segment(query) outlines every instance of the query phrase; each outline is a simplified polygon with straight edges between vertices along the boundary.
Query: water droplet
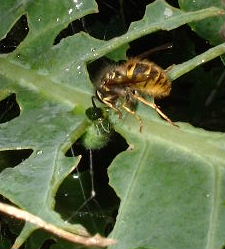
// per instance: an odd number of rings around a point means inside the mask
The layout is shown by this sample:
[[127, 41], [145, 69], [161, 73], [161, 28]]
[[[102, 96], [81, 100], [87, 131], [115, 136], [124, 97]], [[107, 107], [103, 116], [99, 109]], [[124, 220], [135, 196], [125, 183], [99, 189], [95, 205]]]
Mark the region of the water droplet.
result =
[[79, 175], [75, 174], [74, 173], [72, 177], [75, 179], [78, 179], [79, 177]]
[[206, 61], [203, 59], [200, 61], [203, 63]]
[[59, 22], [59, 16], [56, 20], [56, 22]]
[[81, 70], [80, 72], [81, 66], [79, 65], [77, 66], [78, 74], [81, 74]]
[[41, 18], [38, 18], [39, 23], [41, 20]]
[[57, 171], [57, 174], [60, 175], [62, 171], [62, 169], [61, 169]]
[[206, 193], [206, 198], [209, 198], [210, 196], [209, 192], [207, 195]]
[[171, 9], [167, 8], [165, 8], [164, 12], [164, 16], [167, 18], [172, 16], [173, 15], [173, 11]]
[[82, 1], [78, 0], [73, 0], [73, 1], [75, 4], [76, 9], [78, 9], [78, 10], [82, 7], [83, 3]]
[[38, 150], [36, 153], [36, 155], [40, 155], [44, 152], [42, 150]]
[[93, 55], [96, 56], [97, 56], [97, 53], [95, 52], [96, 50], [96, 48], [91, 48], [91, 52], [93, 52]]
[[67, 197], [68, 195], [68, 193], [65, 193], [64, 196]]
[[20, 55], [17, 55], [17, 58], [20, 58]]
[[93, 189], [91, 192], [91, 196], [92, 198], [96, 196], [96, 193]]
[[73, 9], [71, 7], [68, 12], [69, 16], [73, 11]]
[[65, 70], [67, 73], [70, 69], [69, 68], [65, 68]]

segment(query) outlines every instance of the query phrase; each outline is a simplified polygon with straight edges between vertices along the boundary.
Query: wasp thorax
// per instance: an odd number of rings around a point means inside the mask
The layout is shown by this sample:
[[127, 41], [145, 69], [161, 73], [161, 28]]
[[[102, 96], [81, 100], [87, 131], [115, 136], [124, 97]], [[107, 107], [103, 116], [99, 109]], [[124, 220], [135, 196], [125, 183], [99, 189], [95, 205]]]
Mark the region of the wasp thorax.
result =
[[118, 71], [111, 71], [111, 72], [106, 74], [106, 78], [110, 80], [119, 80], [124, 76]]
[[126, 77], [126, 73], [125, 75], [124, 73], [117, 70], [112, 70], [114, 71], [111, 71], [107, 73], [103, 76], [101, 81], [102, 85], [103, 86], [108, 84], [112, 84], [119, 83], [124, 81], [124, 77]]
[[113, 80], [114, 76], [114, 72], [110, 72], [106, 73], [101, 79], [101, 82], [103, 85], [106, 84], [112, 80]]

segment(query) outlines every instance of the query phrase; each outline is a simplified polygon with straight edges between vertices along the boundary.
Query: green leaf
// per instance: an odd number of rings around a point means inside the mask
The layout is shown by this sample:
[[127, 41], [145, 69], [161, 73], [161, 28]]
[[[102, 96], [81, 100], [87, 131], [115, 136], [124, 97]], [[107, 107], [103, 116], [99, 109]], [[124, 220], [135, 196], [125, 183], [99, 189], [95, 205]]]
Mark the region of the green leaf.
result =
[[[29, 26], [29, 33], [13, 53], [0, 56], [0, 95], [2, 99], [15, 92], [21, 111], [20, 116], [0, 125], [0, 151], [29, 149], [34, 151], [31, 156], [13, 168], [7, 165], [0, 175], [0, 193], [21, 208], [41, 217], [46, 221], [65, 229], [81, 235], [88, 235], [86, 229], [78, 224], [66, 223], [54, 209], [56, 193], [60, 185], [64, 180], [78, 164], [79, 158], [66, 158], [65, 153], [76, 140], [82, 136], [90, 125], [85, 115], [85, 109], [91, 105], [91, 96], [95, 93], [86, 68], [87, 64], [142, 36], [161, 30], [172, 30], [188, 22], [200, 20], [211, 16], [215, 16], [221, 13], [216, 7], [198, 11], [185, 12], [172, 7], [162, 0], [158, 0], [147, 7], [145, 15], [142, 20], [132, 23], [127, 33], [107, 41], [98, 40], [83, 32], [64, 39], [57, 45], [53, 45], [56, 37], [69, 23], [86, 15], [97, 11], [96, 2], [89, 0], [67, 0], [47, 1], [42, 0], [8, 1], [0, 0], [1, 9], [0, 16], [2, 23], [0, 30], [1, 38], [5, 37], [10, 29], [20, 16], [26, 14]], [[181, 150], [185, 147], [185, 141], [191, 144], [194, 133], [202, 154], [207, 153], [204, 149], [205, 140], [192, 128], [183, 126], [179, 131], [159, 121], [159, 117], [149, 114], [150, 121], [145, 120], [146, 138], [140, 133], [135, 122], [127, 122], [119, 129], [119, 121], [115, 126], [135, 148], [134, 152], [127, 151], [121, 155], [125, 162], [130, 159], [129, 166], [137, 167], [136, 158], [149, 155], [150, 144], [154, 146], [153, 150], [155, 158], [151, 155], [144, 163], [145, 169], [146, 161], [150, 161], [150, 170], [156, 159], [164, 170], [166, 160], [170, 160], [170, 150], [168, 150], [167, 137], [163, 139], [159, 137], [166, 132], [166, 136], [177, 136], [178, 141], [173, 141], [174, 148], [181, 153], [173, 159], [177, 176], [181, 175], [179, 163], [188, 156]], [[220, 136], [205, 132], [204, 138], [209, 139], [206, 148], [212, 152], [224, 145], [219, 141]], [[37, 227], [27, 223], [13, 246], [19, 247]], [[121, 234], [119, 218], [113, 234]], [[145, 112], [143, 108], [138, 108], [143, 117], [152, 112]], [[162, 150], [165, 154], [163, 161], [159, 156]], [[118, 191], [123, 199], [122, 208], [127, 199]], [[115, 189], [119, 188], [120, 181], [115, 181]], [[153, 177], [149, 181], [153, 184], [158, 179]], [[196, 158], [190, 158], [190, 162], [196, 164]], [[121, 172], [121, 176], [127, 177], [127, 172]], [[222, 164], [221, 156], [215, 158]], [[138, 190], [142, 187], [135, 184]], [[157, 206], [161, 204], [159, 198]], [[143, 147], [143, 138], [146, 142]], [[193, 181], [197, 179], [194, 174]], [[171, 191], [175, 189], [172, 184]], [[125, 182], [130, 185], [130, 180]], [[182, 148], [179, 147], [182, 140]], [[215, 136], [218, 141], [214, 141]], [[136, 151], [136, 146], [140, 147]], [[222, 240], [218, 239], [218, 244]]]
[[[10, 200], [19, 206], [41, 217], [47, 221], [55, 224], [59, 226], [80, 234], [86, 233], [84, 229], [79, 226], [67, 224], [61, 219], [59, 215], [52, 210], [54, 207], [54, 196], [59, 186], [64, 179], [74, 168], [80, 159], [65, 158], [64, 154], [65, 150], [71, 143], [70, 138], [80, 137], [80, 132], [85, 128], [84, 117], [79, 115], [75, 116], [64, 107], [39, 98], [38, 96], [25, 90], [26, 95], [30, 95], [27, 99], [27, 103], [21, 99], [26, 96], [20, 96], [20, 104], [24, 111], [18, 118], [1, 125], [0, 133], [1, 135], [1, 150], [5, 150], [12, 149], [16, 150], [25, 149], [33, 149], [33, 154], [26, 160], [22, 162], [19, 166], [12, 168], [8, 168], [3, 171], [0, 176], [0, 186], [1, 194], [5, 196]], [[34, 226], [26, 225], [17, 243], [20, 245], [35, 228]], [[69, 125], [65, 126], [65, 121]]]
[[[225, 155], [224, 151], [225, 145], [225, 135], [221, 133], [212, 133], [186, 125], [180, 124], [180, 128], [172, 127], [161, 122], [155, 122], [144, 120], [144, 133], [138, 135], [135, 131], [121, 123], [118, 130], [121, 134], [127, 137], [131, 149], [120, 154], [114, 161], [109, 170], [110, 183], [121, 199], [121, 203], [115, 226], [111, 236], [119, 241], [117, 245], [110, 247], [124, 249], [149, 248], [191, 248], [222, 248], [225, 242], [225, 193], [224, 189], [225, 177]], [[127, 129], [130, 131], [128, 135]]]
[[110, 53], [106, 55], [109, 59], [116, 61], [116, 62], [121, 60], [125, 60], [127, 59], [126, 52], [129, 49], [129, 45], [128, 44], [124, 44], [124, 45]]
[[[224, 42], [224, 28], [225, 16], [223, 15], [224, 16], [219, 16], [200, 21], [201, 22], [193, 22], [189, 24], [193, 30], [197, 33], [202, 37], [207, 40], [213, 45], [216, 45], [221, 43]], [[217, 0], [206, 1], [204, 0], [193, 1], [185, 0], [178, 0], [180, 8], [185, 11], [188, 11], [199, 10], [213, 6], [215, 6], [221, 9], [224, 9], [224, 5], [223, 1]]]
[[223, 43], [219, 45], [214, 47], [199, 55], [194, 57], [194, 58], [187, 61], [178, 65], [174, 66], [172, 66], [170, 70], [169, 69], [168, 74], [172, 81], [178, 78], [182, 75], [192, 70], [197, 66], [205, 63], [215, 58], [224, 54], [225, 52], [225, 43]]
[[1, 8], [0, 17], [2, 21], [2, 27], [0, 32], [2, 38], [6, 34], [18, 18], [24, 13], [28, 16], [29, 20], [29, 33], [24, 41], [17, 50], [15, 54], [23, 54], [23, 59], [27, 61], [24, 62], [31, 62], [37, 60], [39, 53], [43, 53], [44, 50], [48, 50], [52, 46], [57, 35], [60, 31], [67, 27], [70, 22], [91, 13], [97, 12], [97, 6], [94, 0], [86, 1], [81, 0], [75, 1], [60, 1], [58, 0], [53, 2], [51, 1], [40, 0], [36, 1], [32, 0], [20, 1], [22, 0], [14, 1], [7, 1], [7, 3], [3, 0], [1, 0], [1, 5], [4, 8]]

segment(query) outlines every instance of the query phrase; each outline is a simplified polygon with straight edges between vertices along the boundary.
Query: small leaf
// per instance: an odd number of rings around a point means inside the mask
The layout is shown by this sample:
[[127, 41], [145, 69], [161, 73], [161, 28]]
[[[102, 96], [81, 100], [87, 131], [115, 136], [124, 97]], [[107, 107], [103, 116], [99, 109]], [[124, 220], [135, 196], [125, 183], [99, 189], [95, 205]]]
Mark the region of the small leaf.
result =
[[[202, 37], [207, 40], [213, 45], [217, 45], [223, 42], [224, 42], [224, 28], [225, 16], [223, 15], [219, 16], [200, 21], [201, 22], [194, 22], [189, 24], [193, 30], [199, 34]], [[219, 0], [213, 0], [209, 1], [201, 0], [196, 1], [182, 0], [178, 0], [179, 4], [182, 10], [187, 11], [199, 10], [213, 6], [215, 6], [221, 9], [224, 9], [224, 5], [223, 1]], [[223, 14], [225, 13], [223, 10]]]

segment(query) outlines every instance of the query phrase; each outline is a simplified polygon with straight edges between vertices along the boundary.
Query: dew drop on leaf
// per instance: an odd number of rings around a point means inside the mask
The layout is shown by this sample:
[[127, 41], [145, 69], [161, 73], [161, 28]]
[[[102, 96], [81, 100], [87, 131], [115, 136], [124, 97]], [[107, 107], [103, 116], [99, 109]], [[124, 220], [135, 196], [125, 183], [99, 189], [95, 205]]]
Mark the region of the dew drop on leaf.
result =
[[81, 66], [79, 65], [77, 66], [78, 74], [81, 74], [81, 70], [80, 72]]
[[73, 0], [73, 1], [75, 4], [76, 9], [78, 9], [78, 10], [82, 7], [83, 3], [82, 1], [78, 0]]
[[73, 9], [71, 7], [68, 11], [69, 16], [73, 11]]
[[36, 153], [36, 155], [40, 155], [44, 152], [42, 150], [38, 150]]
[[173, 11], [171, 9], [167, 8], [165, 8], [164, 13], [164, 14], [166, 17], [167, 18], [172, 16], [173, 15]]
[[96, 52], [96, 48], [91, 48], [91, 52], [92, 52], [94, 56], [97, 56]]
[[79, 177], [79, 175], [75, 174], [74, 173], [72, 177], [74, 178], [72, 179], [78, 179]]

